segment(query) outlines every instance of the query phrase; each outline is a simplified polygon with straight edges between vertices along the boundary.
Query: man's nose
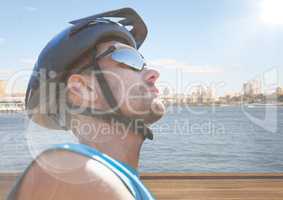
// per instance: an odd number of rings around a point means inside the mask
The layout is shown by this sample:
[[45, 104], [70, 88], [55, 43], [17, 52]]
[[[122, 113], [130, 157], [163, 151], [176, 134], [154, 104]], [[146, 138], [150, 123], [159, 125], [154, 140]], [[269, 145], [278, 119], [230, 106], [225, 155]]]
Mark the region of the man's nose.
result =
[[145, 70], [144, 68], [145, 73], [144, 74], [144, 78], [146, 82], [150, 84], [154, 84], [158, 78], [159, 78], [160, 74], [157, 70], [153, 69], [146, 68]]

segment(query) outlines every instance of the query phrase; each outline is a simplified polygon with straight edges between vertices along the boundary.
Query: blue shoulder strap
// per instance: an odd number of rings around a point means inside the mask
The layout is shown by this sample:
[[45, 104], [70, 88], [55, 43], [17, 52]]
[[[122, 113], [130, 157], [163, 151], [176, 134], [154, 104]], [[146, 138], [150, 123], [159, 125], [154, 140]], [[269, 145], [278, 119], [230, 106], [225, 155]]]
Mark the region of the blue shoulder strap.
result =
[[114, 159], [103, 153], [95, 149], [83, 144], [65, 143], [67, 144], [60, 144], [54, 145], [52, 149], [62, 149], [74, 152], [80, 154], [98, 161], [107, 167], [117, 175], [123, 182], [128, 188], [131, 193], [132, 193], [136, 200], [154, 200], [153, 196], [151, 194], [141, 181], [140, 180], [137, 171], [133, 168], [119, 161]]

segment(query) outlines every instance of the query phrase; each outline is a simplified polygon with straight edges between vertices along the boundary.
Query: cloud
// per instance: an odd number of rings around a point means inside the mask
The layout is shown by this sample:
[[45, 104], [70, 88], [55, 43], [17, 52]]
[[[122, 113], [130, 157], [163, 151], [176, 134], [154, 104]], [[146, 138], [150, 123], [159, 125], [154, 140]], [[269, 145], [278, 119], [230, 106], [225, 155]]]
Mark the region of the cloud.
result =
[[17, 94], [21, 93], [24, 94], [26, 90], [28, 82], [32, 73], [32, 69], [12, 69], [14, 68], [8, 69], [4, 69], [0, 68], [0, 80], [4, 80], [5, 82], [5, 92], [8, 96], [12, 94]]
[[13, 74], [14, 70], [12, 70], [4, 69], [0, 68], [0, 80], [6, 79], [8, 77], [12, 74]]
[[18, 73], [22, 73], [28, 71], [30, 71], [31, 73], [32, 69], [23, 68], [21, 69], [16, 69], [12, 68], [10, 69], [6, 69], [2, 67], [0, 67], [0, 80], [4, 80], [8, 79]]
[[36, 62], [36, 59], [32, 58], [22, 58], [20, 61], [21, 63], [33, 66]]
[[161, 59], [157, 60], [154, 60], [148, 63], [151, 65], [159, 68], [174, 69], [179, 69], [183, 70], [187, 72], [198, 74], [212, 74], [223, 73], [223, 69], [220, 68], [216, 66], [210, 65], [193, 65], [188, 63], [180, 62], [174, 59]]
[[0, 37], [0, 45], [4, 43], [5, 42], [5, 38]]
[[29, 12], [34, 12], [38, 10], [37, 8], [30, 6], [25, 6], [24, 9], [25, 10]]

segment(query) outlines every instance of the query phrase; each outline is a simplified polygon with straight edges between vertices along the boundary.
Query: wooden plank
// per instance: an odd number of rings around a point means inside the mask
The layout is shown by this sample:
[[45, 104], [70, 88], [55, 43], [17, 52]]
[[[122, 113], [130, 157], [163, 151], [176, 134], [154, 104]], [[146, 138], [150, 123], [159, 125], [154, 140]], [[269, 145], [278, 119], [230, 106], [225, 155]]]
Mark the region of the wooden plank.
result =
[[264, 180], [260, 179], [250, 180], [252, 179], [246, 180], [243, 179], [239, 180], [229, 179], [225, 180], [221, 179], [215, 180], [212, 179], [208, 180], [179, 180], [181, 179], [175, 180], [156, 180], [144, 181], [145, 185], [148, 186], [154, 195], [159, 199], [187, 199], [224, 200], [240, 199], [249, 200], [258, 200], [283, 199], [283, 180], [280, 181], [276, 180]]
[[[187, 199], [200, 200], [266, 200], [283, 200], [283, 174], [274, 174], [270, 173], [260, 174], [251, 174], [219, 173], [201, 173], [197, 174], [181, 173], [147, 173], [140, 176], [145, 185], [150, 189], [157, 199], [161, 199], [168, 200], [166, 199], [183, 200]], [[0, 173], [0, 199], [3, 199], [13, 184], [18, 174], [16, 173]]]
[[141, 178], [145, 180], [156, 179], [175, 179], [173, 180], [179, 179], [183, 179], [181, 180], [188, 179], [238, 179], [283, 179], [283, 173], [146, 173], [141, 175]]
[[150, 189], [157, 199], [170, 199], [179, 200], [183, 199], [206, 200], [236, 200], [240, 199], [247, 200], [283, 200], [283, 174], [248, 174], [214, 173], [208, 174], [145, 174], [142, 179], [146, 186]]

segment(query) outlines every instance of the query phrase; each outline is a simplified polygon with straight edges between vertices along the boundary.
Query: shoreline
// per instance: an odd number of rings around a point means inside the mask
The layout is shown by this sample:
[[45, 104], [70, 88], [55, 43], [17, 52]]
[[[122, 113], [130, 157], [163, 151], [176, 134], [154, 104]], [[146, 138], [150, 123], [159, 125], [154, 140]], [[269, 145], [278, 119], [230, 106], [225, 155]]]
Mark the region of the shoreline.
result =
[[[200, 107], [283, 107], [283, 103], [273, 104], [259, 104], [255, 103], [239, 104], [204, 104], [170, 104], [166, 104], [165, 102], [165, 106], [167, 107], [176, 106], [184, 107], [182, 106]], [[24, 110], [0, 110], [0, 113], [5, 113], [10, 114], [17, 113], [21, 113], [25, 114], [27, 112]]]
[[242, 104], [238, 104], [234, 103], [236, 104], [166, 104], [167, 107], [174, 106], [186, 106], [203, 107], [226, 107], [230, 106], [239, 107], [249, 106], [262, 107], [268, 106], [273, 107], [279, 106], [279, 107], [283, 106], [283, 103], [273, 104], [260, 104], [252, 103]]

